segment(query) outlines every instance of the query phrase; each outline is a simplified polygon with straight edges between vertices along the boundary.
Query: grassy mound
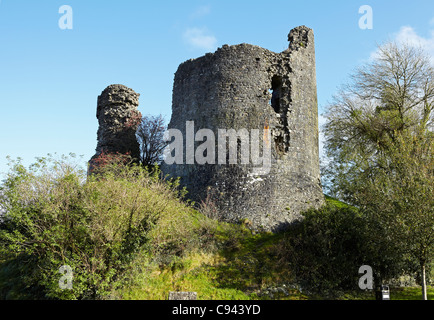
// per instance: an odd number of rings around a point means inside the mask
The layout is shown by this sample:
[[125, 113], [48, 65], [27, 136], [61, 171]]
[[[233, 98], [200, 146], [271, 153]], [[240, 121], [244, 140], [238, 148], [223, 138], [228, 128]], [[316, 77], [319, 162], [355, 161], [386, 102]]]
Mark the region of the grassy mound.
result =
[[[196, 291], [199, 299], [374, 299], [374, 292], [364, 292], [357, 288], [358, 269], [372, 253], [366, 241], [369, 234], [364, 218], [357, 210], [333, 198], [326, 197], [327, 205], [320, 209], [307, 211], [302, 222], [281, 233], [254, 233], [244, 223], [234, 224], [217, 221], [196, 210], [185, 198], [185, 190], [180, 189], [177, 182], [162, 179], [157, 167], [150, 170], [134, 165], [126, 165], [114, 158], [90, 177], [67, 159], [42, 158], [27, 169], [19, 162], [11, 162], [11, 170], [0, 187], [0, 209], [4, 212], [0, 226], [0, 299], [130, 299], [165, 300], [170, 291]], [[392, 290], [391, 297], [414, 297], [416, 293], [409, 290]]]

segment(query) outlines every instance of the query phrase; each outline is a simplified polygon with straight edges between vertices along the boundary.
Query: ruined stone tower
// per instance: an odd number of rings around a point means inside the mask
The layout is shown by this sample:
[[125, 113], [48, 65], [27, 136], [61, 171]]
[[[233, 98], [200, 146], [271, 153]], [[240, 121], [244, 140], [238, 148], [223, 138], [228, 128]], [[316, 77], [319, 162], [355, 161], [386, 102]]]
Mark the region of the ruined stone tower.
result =
[[113, 84], [103, 90], [97, 101], [97, 109], [96, 116], [99, 123], [99, 127], [97, 133], [97, 141], [96, 153], [89, 162], [89, 167], [88, 172], [92, 172], [95, 164], [94, 159], [98, 157], [103, 151], [108, 154], [130, 154], [133, 159], [139, 159], [139, 145], [135, 135], [137, 128], [140, 123], [141, 115], [137, 109], [139, 104], [139, 94], [135, 92], [131, 89], [123, 85], [117, 84]]
[[[163, 163], [162, 171], [174, 177], [181, 176], [181, 183], [187, 187], [189, 199], [199, 202], [208, 198], [219, 208], [222, 219], [233, 222], [248, 219], [254, 228], [275, 231], [300, 218], [300, 213], [311, 207], [319, 207], [324, 201], [320, 180], [318, 133], [318, 117], [314, 38], [313, 30], [301, 25], [288, 34], [289, 48], [279, 54], [251, 44], [225, 45], [214, 53], [209, 53], [199, 58], [186, 61], [179, 66], [174, 79], [172, 109], [172, 115], [168, 129], [178, 129], [186, 140], [201, 129], [210, 129], [215, 133], [216, 141], [215, 149], [205, 151], [218, 154], [217, 138], [219, 129], [233, 129], [238, 133], [248, 131], [252, 138], [255, 128], [263, 132], [262, 147], [271, 146], [271, 168], [264, 174], [257, 173], [257, 164], [251, 163], [222, 164], [217, 162], [200, 164], [188, 157], [189, 148], [195, 150], [207, 139], [197, 136], [192, 147], [184, 140], [183, 161], [171, 164]], [[242, 154], [243, 144], [242, 136], [238, 134], [236, 142], [238, 155]], [[194, 129], [190, 128], [194, 120]], [[270, 138], [265, 134], [270, 132]]]

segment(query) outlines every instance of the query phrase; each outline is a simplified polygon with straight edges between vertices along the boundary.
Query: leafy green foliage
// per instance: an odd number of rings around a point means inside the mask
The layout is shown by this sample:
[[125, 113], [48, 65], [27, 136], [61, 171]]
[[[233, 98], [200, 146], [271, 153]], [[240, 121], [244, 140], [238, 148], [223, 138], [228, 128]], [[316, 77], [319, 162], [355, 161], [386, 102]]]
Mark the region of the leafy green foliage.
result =
[[334, 195], [361, 209], [368, 218], [371, 229], [370, 241], [383, 250], [383, 256], [388, 257], [388, 261], [381, 259], [381, 255], [375, 256], [384, 263], [377, 267], [377, 278], [382, 278], [398, 265], [411, 273], [415, 262], [419, 264], [423, 284], [425, 284], [425, 271], [433, 257], [434, 236], [433, 191], [433, 165], [434, 77], [434, 68], [431, 64], [428, 56], [422, 51], [407, 45], [399, 45], [390, 43], [380, 47], [377, 58], [357, 70], [351, 77], [352, 81], [340, 92], [326, 114], [327, 122], [324, 128], [326, 140], [325, 148], [331, 161], [323, 171]]
[[298, 282], [309, 290], [326, 295], [337, 290], [353, 290], [357, 288], [358, 274], [358, 268], [362, 265], [367, 263], [368, 247], [366, 228], [367, 224], [365, 219], [356, 208], [344, 204], [332, 198], [328, 198], [327, 205], [317, 210], [310, 210], [305, 213], [305, 219], [297, 224], [291, 231], [286, 232], [278, 250], [280, 259], [286, 261], [295, 274]]
[[[98, 299], [108, 297], [111, 291], [121, 283], [126, 272], [138, 253], [144, 250], [159, 251], [171, 250], [180, 253], [172, 238], [180, 234], [173, 231], [175, 223], [183, 225], [183, 219], [194, 214], [179, 199], [179, 192], [176, 181], [166, 181], [159, 179], [159, 172], [155, 169], [152, 174], [139, 166], [132, 165], [127, 166], [119, 162], [113, 161], [98, 169], [98, 174], [86, 177], [84, 171], [70, 165], [66, 159], [41, 158], [27, 170], [20, 162], [13, 162], [11, 170], [1, 188], [1, 206], [5, 208], [4, 221], [0, 226], [0, 262], [3, 262], [0, 269], [0, 284], [0, 291], [3, 297], [57, 299]], [[59, 281], [63, 276], [58, 269], [64, 265], [71, 266], [73, 273], [71, 289], [60, 288]], [[163, 232], [162, 228], [168, 228], [168, 232]]]
[[378, 55], [376, 59], [362, 66], [351, 75], [349, 83], [342, 87], [325, 113], [327, 121], [324, 127], [325, 143], [325, 149], [330, 161], [321, 174], [330, 182], [330, 187], [334, 195], [354, 205], [354, 187], [353, 182], [368, 169], [379, 166], [379, 158], [403, 131], [414, 132], [432, 130], [434, 121], [434, 69], [427, 54], [420, 49], [416, 49], [407, 45], [399, 45], [395, 43], [388, 43], [378, 48]]

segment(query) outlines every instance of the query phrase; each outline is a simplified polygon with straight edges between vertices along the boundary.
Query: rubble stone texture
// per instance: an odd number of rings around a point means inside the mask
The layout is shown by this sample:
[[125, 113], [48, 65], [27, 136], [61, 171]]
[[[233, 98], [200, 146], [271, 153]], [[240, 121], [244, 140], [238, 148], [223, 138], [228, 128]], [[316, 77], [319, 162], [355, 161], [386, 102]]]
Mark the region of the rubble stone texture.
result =
[[[244, 43], [232, 46], [224, 45], [215, 52], [182, 63], [175, 74], [172, 104], [172, 115], [168, 128], [178, 128], [186, 138], [186, 121], [194, 121], [194, 131], [204, 128], [213, 130], [217, 141], [217, 129], [262, 129], [268, 125], [271, 133], [272, 167], [267, 175], [255, 175], [251, 173], [256, 166], [252, 164], [223, 165], [219, 164], [186, 164], [185, 141], [184, 142], [184, 164], [162, 165], [163, 173], [175, 177], [181, 177], [181, 182], [189, 191], [187, 197], [197, 202], [210, 198], [220, 211], [221, 219], [233, 222], [247, 221], [254, 229], [276, 231], [301, 218], [301, 212], [311, 207], [319, 207], [325, 202], [320, 182], [318, 116], [314, 37], [313, 31], [304, 25], [291, 30], [288, 36], [289, 48], [279, 54], [257, 46]], [[203, 142], [195, 142], [195, 149]], [[215, 152], [217, 158], [217, 146]]]
[[169, 292], [168, 300], [197, 300], [197, 292], [171, 292], [173, 291]]
[[114, 84], [103, 90], [97, 101], [97, 109], [96, 116], [99, 123], [99, 127], [97, 133], [97, 142], [96, 153], [91, 159], [89, 163], [89, 172], [91, 172], [95, 164], [93, 160], [103, 152], [107, 154], [125, 154], [129, 153], [133, 159], [139, 159], [140, 154], [139, 149], [139, 145], [137, 141], [135, 133], [140, 122], [141, 115], [138, 109], [140, 95], [124, 85]]

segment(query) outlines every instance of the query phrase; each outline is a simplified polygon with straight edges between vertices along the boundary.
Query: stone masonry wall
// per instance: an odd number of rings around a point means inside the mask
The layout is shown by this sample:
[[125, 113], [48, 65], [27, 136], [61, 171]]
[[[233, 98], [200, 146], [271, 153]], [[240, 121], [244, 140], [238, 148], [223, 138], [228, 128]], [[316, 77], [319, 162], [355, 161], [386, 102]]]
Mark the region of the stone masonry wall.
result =
[[[300, 213], [310, 207], [318, 207], [325, 203], [320, 182], [318, 134], [318, 114], [316, 82], [314, 36], [312, 29], [302, 26], [292, 30], [288, 36], [290, 43], [288, 49], [280, 53], [275, 53], [257, 46], [245, 44], [231, 46], [225, 45], [215, 52], [196, 59], [188, 60], [180, 65], [175, 75], [173, 90], [172, 115], [168, 128], [179, 129], [186, 138], [186, 121], [194, 121], [194, 131], [204, 128], [213, 130], [217, 138], [217, 129], [263, 129], [267, 126], [271, 132], [271, 171], [264, 175], [253, 174], [255, 164], [186, 164], [185, 151], [183, 164], [162, 165], [163, 172], [174, 177], [181, 176], [181, 183], [187, 187], [191, 200], [200, 201], [209, 197], [220, 210], [222, 219], [233, 222], [248, 219], [254, 228], [273, 231], [281, 229], [300, 218]], [[195, 148], [202, 143], [196, 141]]]
[[97, 133], [97, 142], [96, 153], [89, 162], [89, 172], [91, 172], [95, 164], [93, 160], [103, 152], [110, 154], [130, 154], [133, 159], [140, 159], [139, 146], [135, 134], [141, 118], [141, 113], [137, 110], [139, 103], [139, 94], [133, 90], [123, 85], [117, 84], [112, 84], [103, 90], [97, 101], [97, 109], [96, 116], [99, 123], [99, 127]]

